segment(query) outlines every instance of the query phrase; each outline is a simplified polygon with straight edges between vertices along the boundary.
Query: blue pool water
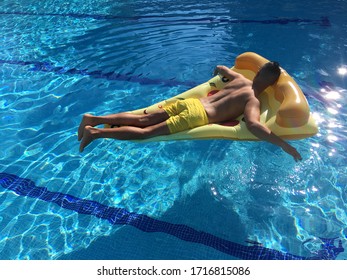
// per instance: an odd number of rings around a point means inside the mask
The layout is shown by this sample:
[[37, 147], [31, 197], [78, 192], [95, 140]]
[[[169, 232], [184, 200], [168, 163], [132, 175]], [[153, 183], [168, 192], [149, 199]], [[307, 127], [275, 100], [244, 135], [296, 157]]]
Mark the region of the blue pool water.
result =
[[[346, 117], [347, 42], [346, 1], [297, 1], [286, 3], [267, 1], [200, 1], [186, 0], [175, 3], [168, 1], [88, 1], [72, 0], [26, 1], [3, 0], [0, 5], [0, 125], [0, 259], [300, 259], [309, 258], [346, 259], [347, 228], [346, 205], [347, 194], [346, 143], [347, 136]], [[297, 164], [281, 150], [267, 143], [235, 142], [218, 140], [166, 142], [141, 144], [108, 140], [101, 140], [91, 144], [82, 155], [78, 153], [77, 129], [83, 113], [104, 114], [140, 108], [182, 92], [209, 79], [216, 64], [232, 65], [236, 56], [244, 51], [254, 51], [270, 59], [279, 61], [303, 89], [320, 129], [316, 136], [291, 143], [303, 154], [303, 161]]]

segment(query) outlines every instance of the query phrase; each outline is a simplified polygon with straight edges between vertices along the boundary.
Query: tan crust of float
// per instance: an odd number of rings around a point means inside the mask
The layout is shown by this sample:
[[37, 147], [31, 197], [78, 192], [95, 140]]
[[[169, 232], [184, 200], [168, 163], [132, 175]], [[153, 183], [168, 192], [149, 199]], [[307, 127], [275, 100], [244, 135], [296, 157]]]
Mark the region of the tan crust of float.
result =
[[[315, 135], [318, 131], [316, 123], [310, 111], [308, 103], [301, 89], [293, 79], [282, 67], [281, 74], [278, 80], [274, 85], [267, 88], [259, 97], [261, 104], [261, 109], [260, 122], [266, 126], [274, 133], [284, 139], [290, 140], [307, 138]], [[241, 114], [237, 119], [232, 121], [221, 124], [210, 124], [181, 132], [164, 136], [159, 136], [144, 140], [136, 140], [140, 142], [182, 140], [213, 139], [224, 139], [245, 141], [248, 140], [259, 140], [247, 128]], [[201, 98], [206, 96], [223, 88], [228, 81], [224, 78], [217, 75], [208, 81], [173, 97], [145, 108], [140, 109], [130, 112], [136, 114], [146, 114], [154, 112], [162, 107], [179, 99], [194, 98]], [[255, 53], [247, 52], [238, 56], [235, 61], [235, 65], [231, 69], [243, 75], [250, 80], [253, 80], [254, 76], [263, 65], [270, 61]], [[110, 126], [105, 125], [106, 128]]]

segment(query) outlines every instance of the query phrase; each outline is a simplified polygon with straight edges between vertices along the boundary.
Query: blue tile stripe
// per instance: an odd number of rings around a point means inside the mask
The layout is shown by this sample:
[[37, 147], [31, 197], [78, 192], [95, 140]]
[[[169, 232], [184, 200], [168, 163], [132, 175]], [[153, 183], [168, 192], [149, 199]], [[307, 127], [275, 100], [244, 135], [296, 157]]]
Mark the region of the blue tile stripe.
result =
[[0, 11], [0, 15], [23, 16], [39, 16], [68, 17], [84, 19], [107, 20], [129, 20], [133, 21], [146, 19], [153, 20], [156, 22], [170, 23], [183, 22], [188, 21], [189, 23], [200, 22], [204, 23], [235, 24], [278, 24], [283, 25], [291, 23], [302, 24], [312, 24], [327, 27], [331, 26], [328, 16], [323, 16], [319, 19], [289, 18], [278, 18], [259, 20], [261, 19], [235, 19], [215, 17], [212, 16], [196, 18], [192, 18], [190, 17], [185, 20], [182, 18], [177, 18], [177, 15], [167, 15], [163, 16], [159, 15], [131, 16], [109, 15], [105, 14], [93, 14], [71, 13], [59, 14], [61, 13], [42, 13], [26, 12], [14, 11], [8, 12], [4, 11]]
[[49, 62], [32, 61], [14, 60], [8, 60], [0, 59], [0, 64], [6, 64], [22, 66], [31, 66], [30, 71], [47, 72], [58, 74], [77, 75], [87, 76], [98, 79], [102, 79], [131, 82], [135, 83], [139, 83], [143, 85], [154, 85], [177, 86], [183, 86], [192, 87], [197, 85], [196, 82], [184, 81], [185, 82], [174, 80], [152, 79], [144, 77], [141, 77], [141, 75], [131, 75], [131, 73], [123, 74], [118, 73], [113, 71], [105, 73], [99, 70], [93, 71], [86, 69], [68, 68], [55, 65]]
[[226, 240], [205, 232], [196, 230], [186, 225], [179, 224], [175, 224], [155, 219], [142, 214], [132, 213], [122, 208], [112, 207], [107, 206], [95, 201], [78, 198], [70, 195], [58, 192], [51, 192], [46, 187], [37, 187], [32, 180], [19, 177], [13, 174], [4, 173], [0, 173], [0, 186], [14, 192], [18, 195], [38, 199], [49, 202], [55, 203], [63, 208], [71, 210], [81, 214], [90, 215], [103, 219], [114, 225], [127, 225], [132, 226], [144, 232], [159, 232], [168, 234], [185, 241], [196, 243], [211, 247], [219, 251], [237, 258], [247, 260], [292, 260], [315, 259], [335, 259], [339, 253], [343, 252], [342, 243], [340, 240], [337, 248], [334, 244], [335, 239], [322, 239], [324, 244], [321, 250], [311, 257], [304, 257], [282, 252], [264, 247], [257, 244], [249, 246], [236, 243]]

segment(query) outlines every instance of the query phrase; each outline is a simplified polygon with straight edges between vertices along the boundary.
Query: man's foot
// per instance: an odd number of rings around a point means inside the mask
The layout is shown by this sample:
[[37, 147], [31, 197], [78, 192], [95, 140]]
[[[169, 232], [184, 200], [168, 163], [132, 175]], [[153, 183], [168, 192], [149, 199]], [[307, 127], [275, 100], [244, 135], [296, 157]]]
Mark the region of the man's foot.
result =
[[96, 139], [95, 135], [98, 130], [97, 128], [94, 128], [88, 125], [84, 127], [83, 136], [82, 140], [80, 144], [80, 152], [83, 152], [84, 148], [88, 146], [92, 141]]
[[83, 117], [78, 130], [78, 141], [80, 141], [83, 137], [84, 130], [86, 126], [96, 126], [93, 123], [93, 115], [89, 114], [85, 114]]

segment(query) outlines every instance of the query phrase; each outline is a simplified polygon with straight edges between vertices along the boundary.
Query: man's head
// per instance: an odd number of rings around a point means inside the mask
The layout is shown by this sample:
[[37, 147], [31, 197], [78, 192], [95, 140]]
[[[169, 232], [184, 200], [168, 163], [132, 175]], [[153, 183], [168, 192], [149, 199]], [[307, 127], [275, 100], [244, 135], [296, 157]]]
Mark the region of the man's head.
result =
[[274, 84], [278, 79], [281, 73], [281, 70], [279, 66], [279, 63], [275, 62], [269, 62], [265, 64], [264, 64], [255, 76], [253, 81], [254, 85], [258, 84], [264, 86], [265, 88], [269, 86]]

